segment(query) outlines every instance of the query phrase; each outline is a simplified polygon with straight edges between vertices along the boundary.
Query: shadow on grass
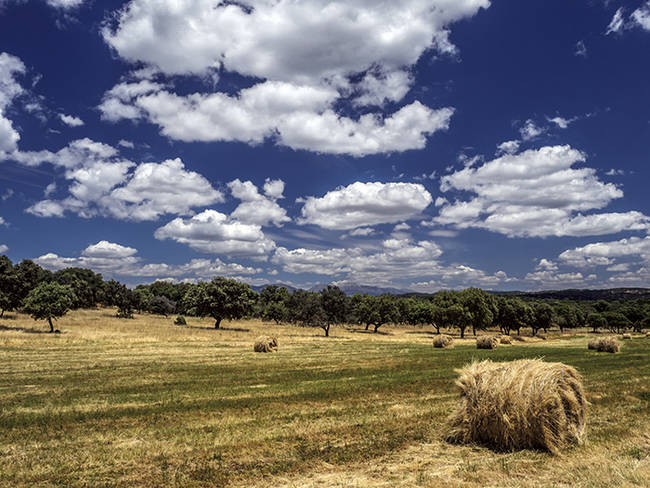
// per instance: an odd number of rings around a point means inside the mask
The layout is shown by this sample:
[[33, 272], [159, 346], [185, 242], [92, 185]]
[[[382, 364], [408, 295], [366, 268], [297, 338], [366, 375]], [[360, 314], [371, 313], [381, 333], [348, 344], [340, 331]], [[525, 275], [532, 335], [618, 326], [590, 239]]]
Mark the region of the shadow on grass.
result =
[[379, 330], [376, 333], [374, 330], [356, 329], [348, 329], [348, 332], [355, 333], [364, 334], [379, 335], [390, 336], [395, 335], [392, 333]]
[[196, 326], [188, 325], [179, 327], [185, 327], [193, 329], [210, 330], [217, 331], [240, 332], [250, 332], [250, 329], [241, 328], [233, 327], [228, 327], [220, 326], [218, 329], [213, 326]]
[[[0, 331], [9, 331], [22, 332], [32, 334], [55, 334], [47, 330], [43, 330], [30, 328], [20, 327], [10, 327], [0, 324]], [[61, 333], [58, 329], [54, 333]]]

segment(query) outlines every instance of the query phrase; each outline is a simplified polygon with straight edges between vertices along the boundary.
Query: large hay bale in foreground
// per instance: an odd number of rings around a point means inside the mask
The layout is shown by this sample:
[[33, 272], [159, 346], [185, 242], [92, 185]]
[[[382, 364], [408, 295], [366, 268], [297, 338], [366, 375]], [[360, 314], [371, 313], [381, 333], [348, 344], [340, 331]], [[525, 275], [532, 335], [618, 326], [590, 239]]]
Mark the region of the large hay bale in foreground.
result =
[[615, 353], [619, 352], [619, 344], [615, 337], [606, 337], [599, 340], [597, 351], [604, 352]]
[[450, 349], [454, 347], [453, 341], [453, 337], [448, 335], [442, 334], [436, 336], [433, 341], [433, 346], [436, 348], [441, 348]]
[[510, 336], [504, 335], [505, 336], [501, 336], [500, 341], [501, 344], [505, 344], [508, 345], [512, 344], [512, 341]]
[[572, 367], [559, 363], [549, 363], [539, 360], [523, 360], [501, 363], [494, 363], [488, 360], [471, 364], [459, 371], [460, 376], [456, 383], [461, 391], [460, 402], [448, 422], [446, 440], [455, 443], [476, 443], [507, 451], [528, 448], [546, 450], [556, 453], [567, 445], [580, 442], [585, 429], [586, 401], [579, 373]]
[[476, 341], [477, 349], [494, 349], [498, 347], [499, 339], [495, 336], [489, 336], [486, 335], [477, 337]]
[[278, 347], [277, 337], [267, 336], [261, 336], [256, 339], [254, 346], [254, 352], [260, 352], [267, 353], [277, 351]]

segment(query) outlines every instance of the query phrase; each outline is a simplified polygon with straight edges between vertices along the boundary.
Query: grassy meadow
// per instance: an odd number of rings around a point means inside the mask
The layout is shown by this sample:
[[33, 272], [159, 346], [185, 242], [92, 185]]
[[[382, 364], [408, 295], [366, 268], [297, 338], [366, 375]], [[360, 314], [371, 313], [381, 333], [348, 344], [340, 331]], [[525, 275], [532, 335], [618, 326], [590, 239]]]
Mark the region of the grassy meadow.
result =
[[[473, 339], [457, 340], [454, 350], [433, 349], [431, 328], [383, 327], [377, 335], [349, 327], [336, 327], [326, 339], [321, 330], [266, 324], [256, 321], [223, 322], [221, 330], [213, 330], [211, 321], [188, 318], [188, 327], [172, 326], [173, 318], [137, 314], [134, 320], [117, 320], [113, 309], [74, 311], [56, 323], [62, 334], [42, 334], [48, 327], [20, 314], [0, 320], [0, 487], [111, 487], [115, 486], [170, 487], [577, 487], [650, 486], [650, 339], [639, 336], [624, 342], [618, 355], [586, 351], [590, 334], [550, 334], [547, 341], [532, 338], [493, 350], [476, 350]], [[453, 446], [441, 440], [445, 421], [456, 404], [455, 369], [474, 359], [508, 360], [539, 357], [576, 366], [584, 377], [589, 403], [587, 441], [556, 456], [529, 450], [501, 454], [479, 446]], [[253, 341], [260, 334], [278, 335], [280, 348], [276, 354], [254, 354]]]

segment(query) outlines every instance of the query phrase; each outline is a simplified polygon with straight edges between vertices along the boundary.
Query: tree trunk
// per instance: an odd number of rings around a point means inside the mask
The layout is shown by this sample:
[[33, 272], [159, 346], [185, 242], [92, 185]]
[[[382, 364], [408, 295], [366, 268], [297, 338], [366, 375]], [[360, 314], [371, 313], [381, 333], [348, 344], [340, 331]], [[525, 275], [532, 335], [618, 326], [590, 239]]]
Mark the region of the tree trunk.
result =
[[374, 327], [374, 333], [377, 333], [379, 328], [380, 328], [382, 324], [375, 324]]
[[222, 320], [221, 318], [217, 318], [215, 322], [215, 329], [219, 329], [220, 328], [220, 324]]
[[465, 327], [460, 327], [461, 337], [462, 338], [464, 338]]
[[368, 331], [369, 329], [370, 323], [367, 323], [365, 327], [365, 330]]
[[520, 333], [521, 328], [520, 328], [518, 329], [517, 330], [517, 334], [519, 337]]
[[53, 333], [54, 331], [54, 329], [51, 317], [47, 317], [49, 318], [47, 319], [50, 327], [50, 333]]
[[3, 318], [5, 310], [3, 308], [0, 312], [0, 318]]
[[476, 336], [476, 327], [474, 326], [472, 326], [473, 335]]
[[322, 327], [325, 332], [325, 337], [329, 337], [330, 324], [326, 324], [328, 325], [322, 326]]

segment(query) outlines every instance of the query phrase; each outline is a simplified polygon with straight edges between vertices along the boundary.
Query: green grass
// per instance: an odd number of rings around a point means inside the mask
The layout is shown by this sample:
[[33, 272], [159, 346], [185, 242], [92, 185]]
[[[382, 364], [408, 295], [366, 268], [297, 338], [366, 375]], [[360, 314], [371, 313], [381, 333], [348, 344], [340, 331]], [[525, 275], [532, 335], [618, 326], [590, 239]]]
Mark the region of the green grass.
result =
[[[0, 330], [0, 486], [249, 486], [308, 485], [307, 479], [335, 472], [347, 479], [317, 486], [355, 486], [350, 474], [371, 479], [358, 486], [389, 478], [394, 485], [441, 486], [441, 461], [451, 462], [452, 486], [483, 486], [496, 479], [504, 486], [519, 486], [522, 475], [549, 487], [584, 468], [587, 486], [605, 483], [598, 470], [590, 472], [583, 464], [597, 460], [622, 467], [616, 483], [602, 486], [635, 485], [647, 473], [650, 444], [647, 433], [650, 404], [650, 339], [627, 340], [619, 355], [586, 351], [587, 336], [500, 347], [492, 351], [479, 351], [468, 341], [452, 350], [433, 350], [429, 335], [409, 334], [409, 330], [387, 328], [389, 335], [379, 336], [335, 331], [336, 338], [324, 339], [313, 330], [274, 326], [272, 332], [280, 335], [280, 352], [263, 356], [252, 352], [253, 339], [265, 326], [258, 323], [236, 324], [248, 332], [201, 329], [171, 326], [172, 319], [145, 317], [119, 323], [96, 312], [79, 312], [59, 325], [66, 333], [59, 336]], [[455, 369], [475, 359], [502, 361], [535, 357], [571, 364], [583, 374], [590, 403], [588, 442], [571, 450], [566, 459], [529, 451], [499, 455], [482, 448], [450, 446], [441, 441], [443, 423], [456, 403]], [[368, 471], [366, 465], [393, 466], [398, 474]], [[7, 327], [32, 324], [26, 317], [4, 322]], [[405, 462], [418, 464], [409, 475], [398, 470]], [[278, 483], [268, 485], [269, 476]]]

